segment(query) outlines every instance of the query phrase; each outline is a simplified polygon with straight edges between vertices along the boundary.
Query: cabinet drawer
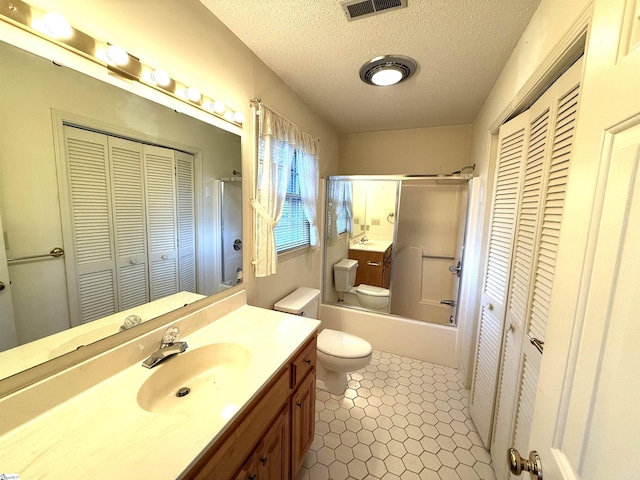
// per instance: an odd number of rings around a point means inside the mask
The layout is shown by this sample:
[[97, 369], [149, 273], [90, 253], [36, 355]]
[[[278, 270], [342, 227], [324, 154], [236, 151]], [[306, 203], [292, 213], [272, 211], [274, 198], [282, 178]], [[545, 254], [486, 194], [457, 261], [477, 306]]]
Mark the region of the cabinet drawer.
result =
[[291, 365], [291, 375], [290, 388], [295, 389], [296, 387], [316, 365], [317, 359], [317, 345], [316, 334], [299, 350], [299, 353], [295, 355]]

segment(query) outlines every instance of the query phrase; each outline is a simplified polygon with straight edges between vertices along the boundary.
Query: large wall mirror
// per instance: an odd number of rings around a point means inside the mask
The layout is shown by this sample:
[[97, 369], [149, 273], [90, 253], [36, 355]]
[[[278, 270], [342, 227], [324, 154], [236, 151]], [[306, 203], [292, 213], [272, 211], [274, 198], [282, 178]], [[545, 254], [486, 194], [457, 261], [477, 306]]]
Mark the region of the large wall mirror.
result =
[[[5, 43], [0, 43], [0, 121], [0, 244], [4, 289], [0, 294], [0, 379], [53, 358], [189, 303], [237, 285], [242, 279], [241, 136], [211, 125]], [[11, 365], [7, 353], [20, 349], [23, 363]], [[64, 251], [63, 255], [48, 255], [55, 247]]]
[[396, 315], [416, 320], [443, 325], [455, 325], [458, 293], [462, 269], [470, 176], [441, 175], [431, 176], [386, 177], [382, 176], [351, 176], [329, 177], [327, 181], [324, 289], [323, 302], [348, 308], [365, 309], [379, 314]]

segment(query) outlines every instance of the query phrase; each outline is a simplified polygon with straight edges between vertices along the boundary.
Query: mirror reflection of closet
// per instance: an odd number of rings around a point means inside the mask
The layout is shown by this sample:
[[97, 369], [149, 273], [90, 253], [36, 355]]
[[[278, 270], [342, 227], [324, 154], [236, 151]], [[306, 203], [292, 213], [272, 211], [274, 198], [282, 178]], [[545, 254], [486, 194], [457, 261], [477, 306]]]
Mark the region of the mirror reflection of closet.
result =
[[[0, 280], [7, 284], [0, 301], [0, 378], [7, 377], [121, 331], [121, 327], [135, 326], [135, 322], [125, 322], [127, 315], [136, 314], [143, 322], [242, 282], [241, 159], [241, 138], [237, 129], [226, 131], [69, 68], [62, 67], [22, 49], [0, 42], [0, 56], [2, 60], [0, 102], [0, 224]], [[119, 159], [120, 171], [109, 167], [100, 174], [93, 165], [81, 165], [72, 173], [63, 165], [67, 161], [64, 128], [73, 128], [91, 136], [90, 145], [129, 145], [125, 150], [167, 151], [173, 157], [164, 177], [148, 169], [158, 162], [143, 162], [136, 168], [129, 152]], [[87, 194], [74, 213], [69, 184], [76, 181], [75, 194]], [[62, 247], [64, 254], [56, 256], [47, 255], [53, 247]], [[78, 262], [78, 242], [87, 247]], [[115, 156], [103, 165], [114, 164]]]
[[[389, 314], [442, 325], [455, 325], [459, 283], [462, 270], [468, 194], [470, 176], [448, 176], [379, 177], [369, 176], [330, 177], [327, 182], [327, 240], [325, 244], [325, 257], [324, 302], [350, 308], [364, 309], [384, 314]], [[332, 223], [340, 210], [347, 218], [341, 227], [333, 228]], [[348, 203], [344, 210], [334, 205], [341, 201]], [[342, 190], [353, 194], [339, 195]]]

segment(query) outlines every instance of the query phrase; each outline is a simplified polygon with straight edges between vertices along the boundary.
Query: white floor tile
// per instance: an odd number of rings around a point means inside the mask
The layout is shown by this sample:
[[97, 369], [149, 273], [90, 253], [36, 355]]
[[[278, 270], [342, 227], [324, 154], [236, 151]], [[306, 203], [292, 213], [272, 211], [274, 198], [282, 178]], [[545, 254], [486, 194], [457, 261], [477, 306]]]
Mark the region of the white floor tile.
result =
[[316, 435], [310, 451], [305, 458], [295, 480], [495, 480], [490, 456], [483, 445], [468, 412], [469, 392], [462, 387], [455, 369], [374, 350], [370, 365], [349, 375], [348, 387], [344, 395], [339, 396], [318, 390], [316, 398]]

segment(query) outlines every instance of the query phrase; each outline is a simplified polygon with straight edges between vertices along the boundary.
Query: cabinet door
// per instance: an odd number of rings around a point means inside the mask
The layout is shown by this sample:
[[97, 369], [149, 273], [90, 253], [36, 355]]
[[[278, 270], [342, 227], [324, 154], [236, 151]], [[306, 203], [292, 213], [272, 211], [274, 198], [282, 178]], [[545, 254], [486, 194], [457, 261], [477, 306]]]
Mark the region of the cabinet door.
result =
[[358, 260], [358, 267], [356, 273], [356, 278], [355, 282], [356, 286], [362, 284], [381, 287], [383, 286], [383, 252], [372, 252], [353, 250], [349, 250], [349, 258]]
[[252, 455], [243, 465], [241, 468], [233, 478], [233, 480], [256, 480], [257, 476], [256, 465], [255, 466], [254, 456]]
[[294, 475], [299, 469], [304, 457], [310, 446], [313, 440], [315, 423], [315, 382], [316, 374], [314, 369], [306, 378], [295, 393], [292, 398], [292, 471]]
[[279, 415], [275, 423], [266, 434], [257, 450], [254, 452], [254, 461], [257, 467], [257, 472], [259, 480], [289, 480], [290, 476], [289, 467], [289, 454], [290, 450], [289, 433], [290, 428], [289, 413], [289, 407], [286, 405]]

